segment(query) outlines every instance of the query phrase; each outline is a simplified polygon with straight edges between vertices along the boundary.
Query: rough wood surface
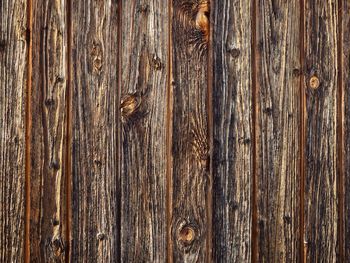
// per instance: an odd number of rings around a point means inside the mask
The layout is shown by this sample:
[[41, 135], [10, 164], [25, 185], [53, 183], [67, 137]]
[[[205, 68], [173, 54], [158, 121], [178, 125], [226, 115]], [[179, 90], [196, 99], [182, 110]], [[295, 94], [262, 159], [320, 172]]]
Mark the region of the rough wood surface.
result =
[[211, 24], [213, 28], [213, 106], [213, 143], [213, 234], [213, 256], [214, 262], [251, 262], [252, 204], [251, 198], [252, 190], [253, 165], [252, 108], [252, 98], [251, 37], [251, 24], [250, 15], [252, 6], [250, 2], [240, 0], [226, 1], [215, 1], [211, 7], [213, 20]]
[[26, 1], [22, 0], [8, 0], [0, 2], [0, 111], [0, 221], [0, 262], [22, 262], [24, 257], [25, 209], [25, 125], [26, 121], [25, 108], [27, 84], [27, 52], [28, 48], [26, 39], [27, 7]]
[[120, 157], [118, 150], [118, 113], [119, 109], [118, 78], [118, 34], [118, 8], [117, 1], [109, 0], [105, 1], [72, 1], [71, 18], [72, 18], [71, 65], [72, 117], [72, 214], [72, 241], [71, 262], [111, 262], [119, 257], [119, 226], [118, 221], [120, 208], [119, 199], [120, 194], [117, 190], [119, 182], [118, 173], [119, 168], [118, 161]]
[[293, 0], [291, 1], [257, 1], [257, 19], [256, 23], [257, 37], [257, 93], [256, 104], [257, 112], [256, 116], [257, 180], [256, 196], [257, 202], [258, 253], [257, 262], [297, 262], [299, 253], [299, 197], [300, 191], [299, 187], [300, 175], [299, 170], [300, 100], [300, 40], [299, 25], [300, 11], [299, 1]]
[[31, 252], [30, 258], [32, 262], [65, 262], [66, 197], [65, 180], [65, 149], [66, 123], [67, 119], [66, 112], [66, 95], [67, 69], [66, 65], [67, 47], [67, 37], [65, 10], [65, 0], [53, 0], [47, 1], [33, 0], [32, 50], [33, 54], [32, 66], [34, 74], [32, 76], [32, 89], [30, 101], [31, 105], [31, 121], [32, 125], [30, 146], [31, 158], [30, 180], [31, 184], [31, 197], [30, 244]]
[[121, 12], [122, 16], [121, 49], [122, 58], [121, 67], [122, 79], [120, 112], [121, 116], [122, 138], [120, 159], [121, 159], [121, 257], [122, 262], [166, 262], [167, 252], [167, 218], [166, 214], [167, 196], [166, 152], [167, 112], [168, 32], [168, 10], [167, 1], [145, 0], [123, 0]]
[[0, 262], [345, 262], [350, 256], [350, 3], [346, 0], [166, 0], [85, 0], [7, 0], [0, 3]]
[[341, 8], [341, 27], [342, 31], [340, 32], [341, 36], [340, 41], [342, 49], [341, 52], [341, 61], [342, 65], [341, 70], [341, 80], [342, 104], [343, 112], [341, 122], [342, 120], [343, 150], [342, 152], [343, 156], [343, 180], [340, 186], [341, 194], [343, 194], [343, 201], [344, 207], [340, 207], [343, 209], [343, 216], [341, 224], [343, 224], [343, 230], [341, 234], [343, 238], [341, 240], [339, 246], [343, 248], [345, 259], [350, 259], [350, 2], [346, 0], [343, 0]]
[[172, 254], [171, 259], [176, 262], [204, 262], [210, 251], [210, 208], [206, 197], [210, 195], [211, 190], [210, 155], [210, 144], [208, 124], [209, 109], [208, 86], [208, 53], [207, 55], [209, 36], [209, 2], [200, 0], [173, 0], [171, 4], [172, 30], [171, 34], [172, 38], [171, 52], [172, 68], [171, 66], [172, 118], [171, 142], [172, 160], [171, 204], [172, 216], [171, 226]]
[[337, 193], [337, 140], [336, 136], [337, 118], [337, 72], [338, 68], [337, 57], [337, 50], [338, 1], [332, 0], [314, 0], [305, 2], [305, 45], [306, 81], [305, 85], [306, 99], [306, 144], [305, 201], [305, 227], [306, 257], [307, 262], [335, 262], [337, 257], [337, 230], [338, 226]]

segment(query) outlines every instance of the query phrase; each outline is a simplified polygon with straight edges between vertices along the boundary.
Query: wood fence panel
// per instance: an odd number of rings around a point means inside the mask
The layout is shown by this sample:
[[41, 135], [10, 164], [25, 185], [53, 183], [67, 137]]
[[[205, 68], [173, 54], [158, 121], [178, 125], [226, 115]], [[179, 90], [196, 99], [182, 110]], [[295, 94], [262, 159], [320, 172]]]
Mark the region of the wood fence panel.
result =
[[290, 1], [257, 1], [256, 29], [257, 33], [256, 50], [257, 84], [256, 101], [256, 144], [257, 154], [256, 159], [257, 179], [256, 193], [257, 203], [257, 232], [258, 237], [257, 262], [297, 262], [299, 254], [299, 246], [300, 168], [299, 156], [300, 152], [299, 141], [301, 127], [300, 122], [300, 28], [299, 20], [300, 16], [300, 5], [298, 0]]
[[26, 126], [26, 106], [27, 76], [28, 72], [27, 61], [28, 50], [27, 25], [27, 3], [23, 0], [9, 0], [0, 2], [0, 116], [0, 226], [0, 262], [23, 262], [25, 251], [25, 174], [26, 148], [25, 144]]
[[171, 95], [172, 110], [171, 114], [172, 122], [171, 135], [172, 171], [171, 169], [172, 179], [170, 183], [171, 207], [172, 216], [171, 227], [171, 260], [175, 262], [203, 262], [208, 259], [211, 249], [210, 245], [211, 211], [210, 202], [211, 198], [210, 139], [209, 122], [211, 113], [210, 106], [210, 88], [208, 84], [208, 44], [210, 36], [209, 15], [209, 1], [200, 1], [172, 0], [171, 5], [171, 74]]
[[66, 108], [67, 68], [66, 64], [67, 58], [67, 44], [66, 11], [65, 0], [53, 1], [33, 0], [32, 51], [34, 55], [32, 59], [32, 66], [34, 74], [32, 74], [32, 89], [30, 101], [31, 107], [31, 121], [32, 125], [30, 143], [31, 160], [30, 179], [31, 194], [30, 225], [30, 260], [34, 262], [65, 262], [66, 258], [65, 252], [66, 248], [66, 186], [65, 167], [66, 145], [65, 141], [67, 121]]
[[338, 101], [337, 94], [338, 85], [337, 80], [338, 61], [337, 56], [338, 49], [337, 44], [338, 8], [338, 1], [332, 0], [314, 0], [305, 2], [305, 67], [306, 125], [306, 155], [305, 190], [305, 257], [308, 262], [335, 262], [337, 258], [338, 220], [337, 171], [337, 105]]
[[252, 30], [250, 16], [252, 9], [250, 1], [237, 0], [229, 1], [215, 1], [211, 7], [212, 16], [213, 38], [213, 140], [213, 231], [213, 262], [251, 262], [252, 209], [253, 163], [253, 150], [252, 103], [252, 58], [251, 47], [252, 39], [251, 34]]
[[103, 1], [45, 0], [6, 0], [0, 2], [0, 262], [346, 262], [350, 255], [350, 3], [346, 0], [165, 0], [107, 0]]
[[121, 93], [121, 104], [120, 108], [122, 133], [121, 152], [121, 212], [121, 262], [166, 262], [167, 254], [167, 137], [167, 111], [168, 49], [168, 8], [167, 1], [143, 0], [130, 1], [122, 0], [121, 19], [123, 25], [121, 29]]
[[70, 85], [72, 93], [72, 190], [72, 247], [71, 262], [111, 262], [119, 257], [119, 228], [120, 194], [118, 189], [119, 181], [119, 157], [118, 144], [119, 132], [118, 128], [119, 104], [118, 77], [118, 58], [120, 54], [118, 50], [118, 5], [116, 0], [109, 0], [105, 1], [72, 1], [71, 12], [71, 69], [72, 73]]

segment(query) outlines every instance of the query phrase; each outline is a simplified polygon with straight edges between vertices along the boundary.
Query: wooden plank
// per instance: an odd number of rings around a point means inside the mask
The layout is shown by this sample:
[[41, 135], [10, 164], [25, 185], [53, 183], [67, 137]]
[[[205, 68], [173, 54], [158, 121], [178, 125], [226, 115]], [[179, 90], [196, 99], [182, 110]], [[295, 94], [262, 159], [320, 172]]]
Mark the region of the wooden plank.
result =
[[300, 31], [300, 8], [298, 0], [290, 1], [257, 1], [257, 18], [256, 22], [257, 38], [257, 60], [256, 64], [257, 70], [256, 116], [257, 182], [256, 194], [257, 202], [257, 232], [258, 237], [257, 262], [297, 262], [299, 257], [299, 225], [300, 185], [299, 140], [301, 127], [300, 122]]
[[0, 215], [0, 262], [22, 262], [24, 257], [25, 249], [24, 245], [25, 223], [25, 154], [26, 150], [25, 141], [26, 118], [25, 117], [26, 100], [27, 80], [27, 64], [28, 46], [26, 30], [27, 26], [27, 3], [23, 0], [8, 0], [0, 3], [0, 112]]
[[344, 259], [350, 259], [350, 2], [346, 0], [341, 1], [342, 6], [339, 6], [341, 18], [340, 45], [341, 45], [340, 56], [341, 67], [339, 70], [341, 73], [340, 85], [341, 97], [341, 103], [340, 101], [342, 113], [340, 121], [341, 121], [342, 126], [341, 136], [343, 136], [341, 145], [342, 149], [342, 162], [343, 168], [341, 176], [342, 176], [339, 187], [342, 195], [343, 195], [342, 212], [343, 210], [342, 227], [341, 232], [342, 238], [339, 245], [341, 252], [342, 248], [344, 252]]
[[253, 140], [252, 129], [252, 74], [251, 61], [252, 57], [251, 48], [252, 39], [251, 35], [252, 29], [250, 15], [252, 10], [251, 1], [237, 0], [232, 1], [227, 0], [223, 1], [215, 1], [211, 7], [213, 20], [213, 65], [214, 69], [213, 84], [213, 109], [214, 113], [213, 122], [213, 201], [213, 234], [213, 254], [214, 262], [251, 262], [252, 203], [251, 199], [253, 171], [253, 153], [252, 144]]
[[72, 241], [71, 262], [111, 262], [119, 257], [119, 213], [120, 207], [119, 194], [117, 190], [119, 163], [118, 140], [119, 136], [118, 125], [119, 98], [118, 83], [118, 35], [118, 1], [110, 0], [104, 1], [72, 1], [71, 16], [72, 20], [71, 31], [71, 66], [72, 113], [72, 197]]
[[167, 219], [166, 210], [167, 200], [167, 164], [166, 159], [167, 141], [167, 102], [168, 54], [168, 8], [167, 1], [141, 0], [122, 0], [122, 12], [121, 53], [122, 57], [121, 119], [122, 132], [121, 153], [121, 192], [122, 196], [121, 207], [121, 262], [166, 262], [167, 252]]
[[30, 238], [31, 262], [65, 262], [66, 240], [66, 203], [65, 188], [66, 180], [65, 176], [66, 124], [67, 119], [66, 110], [67, 68], [66, 64], [67, 48], [67, 34], [65, 4], [65, 0], [33, 0], [32, 4], [33, 12], [33, 30], [32, 34], [33, 52], [32, 66], [33, 70], [32, 81], [33, 87], [30, 100], [31, 106], [31, 121], [32, 125], [31, 134], [31, 164], [30, 179], [31, 185]]
[[337, 191], [337, 105], [337, 74], [338, 66], [337, 55], [338, 49], [337, 45], [338, 1], [334, 0], [314, 0], [305, 2], [305, 43], [306, 83], [305, 87], [306, 105], [306, 142], [305, 201], [305, 238], [306, 248], [305, 255], [307, 262], [335, 262], [337, 258], [337, 244], [338, 215], [337, 204], [338, 200]]
[[211, 209], [209, 203], [211, 190], [210, 155], [210, 132], [209, 128], [210, 108], [209, 100], [210, 90], [208, 86], [208, 66], [209, 18], [209, 1], [193, 0], [171, 0], [172, 19], [171, 32], [171, 94], [172, 111], [171, 148], [172, 153], [171, 208], [172, 215], [171, 228], [171, 246], [170, 259], [176, 262], [203, 262], [209, 259], [211, 248], [210, 228], [211, 224], [210, 219]]

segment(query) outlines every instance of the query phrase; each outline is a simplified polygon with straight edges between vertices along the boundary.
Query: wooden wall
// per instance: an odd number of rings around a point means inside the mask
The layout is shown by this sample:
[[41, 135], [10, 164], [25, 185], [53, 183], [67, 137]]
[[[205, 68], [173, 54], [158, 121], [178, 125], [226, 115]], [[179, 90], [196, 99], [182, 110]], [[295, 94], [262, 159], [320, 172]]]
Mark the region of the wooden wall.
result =
[[0, 8], [0, 262], [348, 262], [350, 257], [350, 4], [347, 0], [67, 0], [1, 0]]

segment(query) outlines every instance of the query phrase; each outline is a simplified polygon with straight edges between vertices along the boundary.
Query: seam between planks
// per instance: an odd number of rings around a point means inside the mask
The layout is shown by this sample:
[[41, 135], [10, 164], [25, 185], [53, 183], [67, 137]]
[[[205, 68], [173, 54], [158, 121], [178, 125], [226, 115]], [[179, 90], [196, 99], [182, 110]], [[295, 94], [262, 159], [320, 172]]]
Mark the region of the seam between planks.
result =
[[168, 76], [167, 87], [167, 105], [166, 138], [166, 149], [167, 155], [166, 159], [167, 165], [166, 173], [167, 183], [167, 194], [166, 198], [167, 202], [166, 206], [167, 226], [167, 263], [173, 263], [172, 256], [172, 242], [171, 233], [172, 211], [171, 209], [172, 205], [172, 175], [171, 171], [172, 163], [171, 154], [172, 132], [172, 127], [171, 123], [172, 119], [171, 95], [172, 79], [172, 44], [172, 0], [168, 0], [168, 53], [168, 66], [167, 71]]
[[305, 13], [305, 7], [304, 0], [300, 0], [300, 62], [301, 71], [300, 78], [300, 119], [301, 123], [300, 136], [300, 206], [300, 211], [299, 215], [300, 227], [299, 225], [300, 231], [300, 262], [306, 262], [306, 246], [304, 238], [304, 216], [304, 201], [305, 179], [305, 147], [306, 143], [305, 138], [305, 122], [306, 100], [306, 96], [304, 87], [305, 77], [305, 49], [304, 41], [305, 29], [305, 23], [304, 19]]
[[28, 47], [27, 52], [27, 70], [26, 103], [25, 109], [26, 113], [25, 124], [25, 184], [25, 217], [24, 250], [24, 263], [30, 263], [30, 212], [31, 208], [30, 195], [30, 182], [31, 162], [30, 158], [31, 140], [31, 121], [32, 117], [31, 106], [32, 82], [32, 22], [33, 18], [32, 5], [32, 0], [27, 0], [27, 24], [26, 39]]
[[343, 155], [344, 149], [344, 109], [344, 102], [343, 93], [344, 95], [342, 76], [343, 65], [342, 54], [343, 50], [342, 41], [342, 26], [343, 20], [342, 11], [342, 0], [338, 0], [338, 35], [337, 52], [338, 74], [337, 108], [337, 154], [338, 158], [337, 163], [339, 175], [338, 176], [337, 188], [339, 201], [338, 206], [338, 219], [339, 225], [338, 230], [339, 258], [340, 262], [345, 262], [345, 250], [344, 246], [345, 242], [344, 229], [344, 210], [345, 206], [344, 201], [344, 159]]
[[71, 150], [72, 135], [71, 130], [72, 126], [71, 105], [72, 100], [71, 87], [71, 73], [72, 75], [71, 66], [72, 30], [71, 23], [71, 6], [72, 8], [71, 0], [66, 0], [66, 10], [67, 32], [67, 56], [66, 60], [67, 68], [67, 73], [66, 96], [66, 114], [67, 118], [66, 125], [66, 144], [65, 155], [66, 183], [66, 245], [66, 254], [65, 258], [66, 262], [70, 262], [71, 244], [71, 211], [72, 207], [71, 204], [72, 182], [71, 165], [72, 161]]
[[257, 0], [252, 0], [251, 25], [251, 30], [252, 34], [251, 39], [251, 51], [252, 85], [252, 135], [253, 141], [252, 145], [253, 171], [251, 201], [252, 199], [252, 214], [251, 241], [251, 262], [257, 262], [258, 256], [258, 250], [257, 237], [258, 239], [257, 230], [257, 184], [257, 139], [256, 133], [257, 117], [257, 87], [256, 52], [256, 38], [257, 30], [256, 26], [257, 22]]

